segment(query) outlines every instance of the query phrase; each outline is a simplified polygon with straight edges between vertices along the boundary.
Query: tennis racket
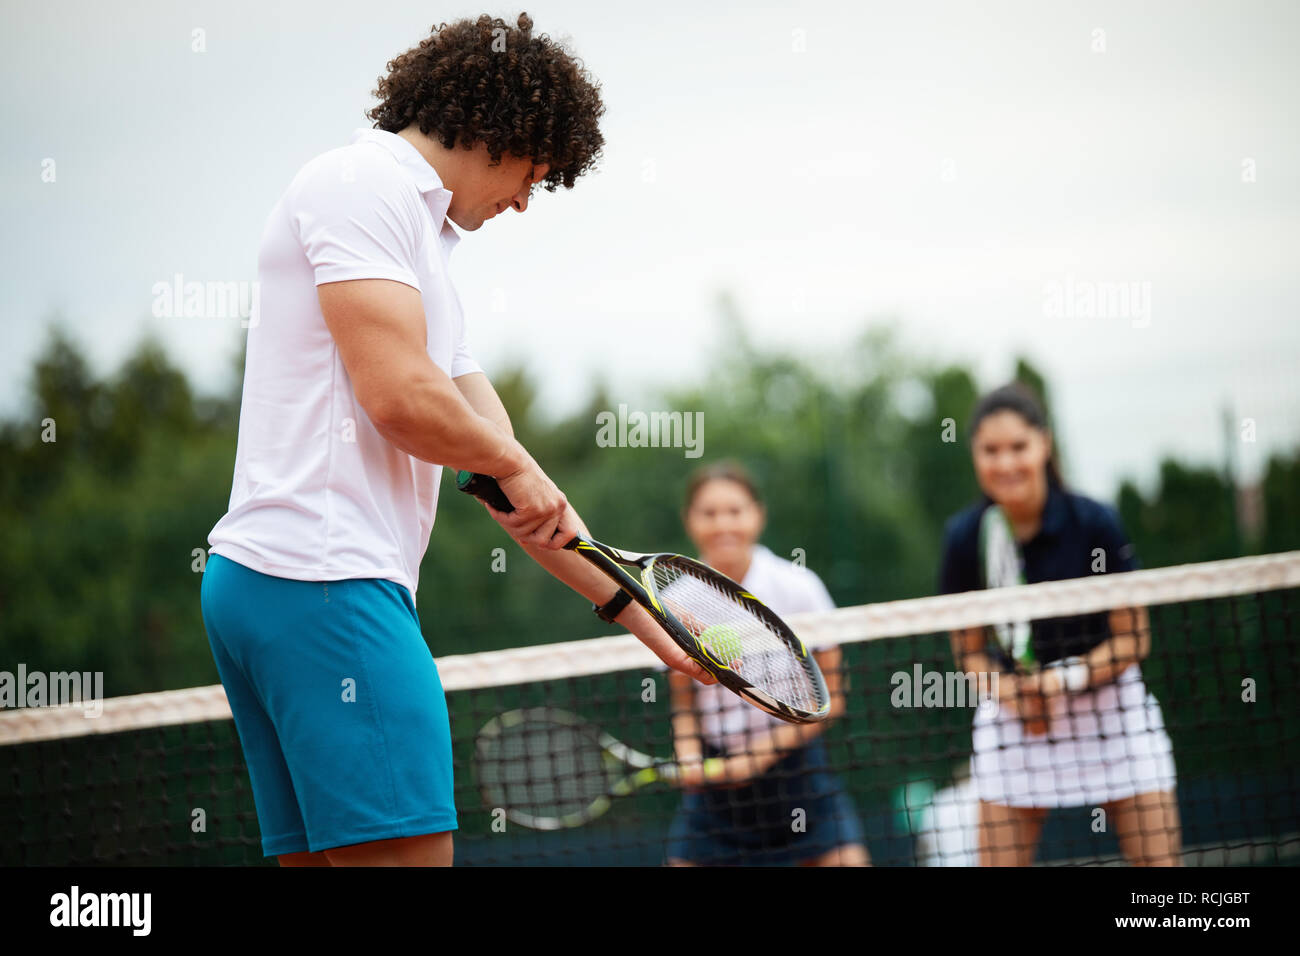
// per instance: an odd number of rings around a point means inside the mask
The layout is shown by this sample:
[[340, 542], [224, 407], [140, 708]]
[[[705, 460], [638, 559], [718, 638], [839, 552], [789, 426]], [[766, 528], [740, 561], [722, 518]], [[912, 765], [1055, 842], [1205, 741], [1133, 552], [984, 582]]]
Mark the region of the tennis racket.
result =
[[[510, 711], [490, 720], [476, 735], [476, 767], [481, 794], [488, 808], [501, 808], [511, 822], [536, 830], [557, 830], [582, 826], [607, 812], [615, 798], [625, 796], [658, 781], [672, 782], [679, 777], [679, 764], [639, 753], [573, 713], [544, 707]], [[716, 773], [723, 762], [716, 757], [703, 761], [705, 774]]]
[[[623, 551], [578, 535], [564, 545], [600, 570], [651, 614], [680, 647], [729, 690], [766, 712], [793, 724], [823, 721], [829, 714], [830, 698], [820, 667], [794, 632], [757, 598], [730, 579], [702, 563], [674, 553], [642, 554]], [[458, 487], [506, 513], [515, 510], [494, 478], [463, 471], [458, 474]]]

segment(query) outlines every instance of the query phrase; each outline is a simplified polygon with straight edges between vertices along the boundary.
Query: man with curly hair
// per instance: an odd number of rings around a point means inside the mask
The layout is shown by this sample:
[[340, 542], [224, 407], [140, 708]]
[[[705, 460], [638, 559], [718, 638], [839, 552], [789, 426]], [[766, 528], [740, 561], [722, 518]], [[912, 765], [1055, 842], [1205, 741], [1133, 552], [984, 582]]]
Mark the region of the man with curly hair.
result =
[[[619, 609], [607, 579], [561, 545], [584, 528], [566, 498], [516, 439], [497, 393], [468, 350], [464, 316], [448, 273], [448, 254], [460, 238], [449, 222], [471, 232], [509, 208], [524, 213], [534, 186], [571, 188], [602, 147], [599, 88], [571, 55], [521, 16], [514, 27], [487, 17], [441, 26], [415, 48], [394, 59], [376, 91], [382, 103], [368, 114], [377, 128], [359, 130], [349, 145], [323, 154], [302, 168], [272, 211], [260, 242], [258, 315], [250, 327], [235, 470], [229, 510], [213, 529], [201, 596], [205, 625], [249, 768], [265, 853], [286, 865], [449, 865], [455, 816], [449, 723], [443, 690], [414, 608], [419, 566], [431, 534], [442, 466], [493, 475], [517, 509], [511, 514], [487, 510], [548, 571], [610, 613]], [[707, 683], [713, 682], [636, 604], [629, 604], [616, 617], [669, 665]]]

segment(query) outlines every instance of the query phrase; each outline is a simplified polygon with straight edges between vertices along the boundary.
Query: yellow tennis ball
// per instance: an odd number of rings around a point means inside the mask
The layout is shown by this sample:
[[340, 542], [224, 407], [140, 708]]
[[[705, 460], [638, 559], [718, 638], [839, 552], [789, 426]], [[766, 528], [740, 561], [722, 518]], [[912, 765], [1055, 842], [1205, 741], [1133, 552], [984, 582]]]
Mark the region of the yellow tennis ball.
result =
[[699, 639], [702, 643], [706, 644], [714, 657], [718, 660], [729, 666], [736, 660], [742, 656], [743, 648], [742, 639], [735, 629], [727, 625], [718, 624], [708, 627], [700, 634]]

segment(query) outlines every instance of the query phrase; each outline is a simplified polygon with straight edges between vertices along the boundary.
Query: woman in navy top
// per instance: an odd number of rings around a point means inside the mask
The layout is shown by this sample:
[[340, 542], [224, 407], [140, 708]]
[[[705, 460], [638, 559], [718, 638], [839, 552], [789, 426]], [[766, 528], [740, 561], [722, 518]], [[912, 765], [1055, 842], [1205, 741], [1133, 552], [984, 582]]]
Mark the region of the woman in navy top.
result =
[[[998, 673], [998, 708], [976, 711], [970, 772], [980, 800], [980, 859], [982, 865], [1031, 865], [1048, 808], [1085, 806], [1105, 809], [1106, 828], [1116, 833], [1125, 858], [1139, 865], [1179, 865], [1181, 857], [1174, 760], [1158, 703], [1144, 685], [1139, 662], [1149, 653], [1150, 632], [1145, 608], [1119, 608], [1108, 612], [958, 631], [952, 635], [954, 654], [961, 671]], [[945, 593], [1135, 570], [1138, 562], [1114, 510], [1063, 488], [1043, 410], [1031, 392], [1019, 384], [996, 389], [977, 404], [970, 425], [972, 457], [983, 499], [947, 521], [940, 584]]]

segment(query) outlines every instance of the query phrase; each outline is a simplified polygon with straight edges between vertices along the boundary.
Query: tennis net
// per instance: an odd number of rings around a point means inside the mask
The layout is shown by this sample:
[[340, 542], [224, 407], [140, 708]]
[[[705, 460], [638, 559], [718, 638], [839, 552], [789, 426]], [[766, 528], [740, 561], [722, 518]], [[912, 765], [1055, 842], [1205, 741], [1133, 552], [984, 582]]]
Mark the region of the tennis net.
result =
[[[451, 715], [459, 828], [455, 850], [458, 865], [661, 865], [668, 859], [745, 864], [804, 862], [852, 844], [863, 844], [875, 865], [975, 865], [980, 859], [979, 801], [1052, 807], [1028, 858], [1049, 865], [1122, 863], [1153, 847], [1177, 854], [1186, 865], [1296, 864], [1300, 859], [1300, 644], [1296, 643], [1300, 552], [855, 607], [789, 619], [812, 650], [838, 648], [842, 706], [815, 740], [795, 751], [769, 752], [760, 731], [742, 728], [747, 711], [709, 716], [674, 699], [665, 670], [640, 643], [628, 635], [438, 659]], [[264, 864], [252, 794], [224, 692], [220, 685], [105, 700], [94, 719], [76, 705], [0, 711], [0, 865], [185, 865]], [[1133, 608], [1146, 608], [1150, 638], [1146, 658], [1106, 686], [1057, 695], [1036, 730], [1007, 703], [992, 707], [998, 682], [956, 669], [951, 632], [1032, 621], [1035, 637], [1062, 626], [1085, 646], [1101, 627], [1138, 619]], [[696, 733], [694, 752], [735, 755], [749, 747], [768, 770], [735, 786], [690, 789], [655, 780], [601, 803], [602, 813], [582, 825], [541, 831], [518, 822], [553, 802], [572, 818], [604, 784], [637, 772], [638, 754], [670, 759]], [[550, 730], [509, 753], [476, 749], [480, 730], [509, 715], [569, 714], [624, 744], [605, 757], [570, 759], [573, 741]], [[1175, 771], [1177, 817], [1125, 813], [1133, 796], [1172, 787]], [[1134, 844], [1125, 824], [1152, 842]]]

